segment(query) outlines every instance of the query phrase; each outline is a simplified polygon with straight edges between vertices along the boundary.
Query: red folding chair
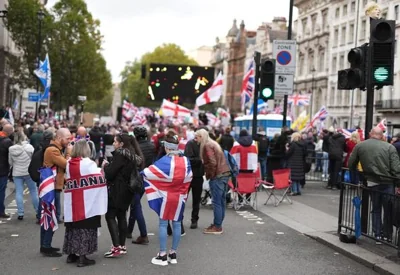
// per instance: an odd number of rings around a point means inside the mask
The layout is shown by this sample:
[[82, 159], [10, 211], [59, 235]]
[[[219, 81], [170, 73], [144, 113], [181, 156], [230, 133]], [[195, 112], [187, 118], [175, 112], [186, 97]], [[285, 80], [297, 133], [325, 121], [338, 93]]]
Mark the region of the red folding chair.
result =
[[[290, 177], [291, 170], [289, 169], [277, 169], [279, 170], [274, 170], [272, 171], [274, 183], [270, 183], [265, 181], [261, 181], [262, 186], [265, 190], [268, 195], [268, 197], [264, 205], [267, 205], [268, 202], [271, 197], [274, 197], [275, 201], [274, 205], [277, 206], [286, 198], [289, 202], [291, 205], [293, 201], [289, 198], [288, 194], [290, 190], [291, 186], [291, 182]], [[280, 199], [276, 193], [279, 190], [282, 194]]]
[[[252, 173], [239, 173], [236, 179], [236, 188], [232, 182], [233, 181], [229, 181], [228, 184], [232, 191], [233, 206], [235, 210], [239, 210], [242, 206], [247, 205], [251, 206], [255, 210], [257, 210], [257, 190], [260, 185], [261, 171], [259, 165], [256, 171]], [[245, 196], [250, 193], [249, 197]]]

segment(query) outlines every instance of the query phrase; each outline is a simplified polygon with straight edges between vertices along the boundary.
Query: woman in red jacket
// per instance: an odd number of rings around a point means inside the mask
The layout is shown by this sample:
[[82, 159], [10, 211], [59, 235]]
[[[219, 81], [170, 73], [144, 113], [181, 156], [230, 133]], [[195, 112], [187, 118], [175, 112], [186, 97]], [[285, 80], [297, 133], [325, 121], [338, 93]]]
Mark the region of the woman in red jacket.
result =
[[[357, 144], [360, 143], [360, 137], [358, 132], [356, 131], [354, 131], [351, 135], [350, 139], [347, 140], [346, 145], [346, 150], [347, 154], [345, 158], [344, 165], [346, 167], [348, 167], [348, 161], [351, 154]], [[358, 184], [359, 180], [358, 172], [356, 171], [350, 171], [350, 180], [352, 184]]]

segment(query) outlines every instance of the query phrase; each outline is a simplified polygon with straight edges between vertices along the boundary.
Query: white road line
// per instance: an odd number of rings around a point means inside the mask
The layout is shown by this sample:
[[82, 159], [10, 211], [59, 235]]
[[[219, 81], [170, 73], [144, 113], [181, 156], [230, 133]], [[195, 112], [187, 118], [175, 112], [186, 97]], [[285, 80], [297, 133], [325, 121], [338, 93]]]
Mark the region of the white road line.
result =
[[284, 232], [276, 232], [276, 234], [280, 235], [284, 235]]
[[247, 235], [254, 235], [254, 233], [252, 232], [246, 232]]
[[247, 219], [250, 221], [262, 221], [262, 218], [253, 218], [251, 219]]
[[266, 222], [257, 221], [254, 223], [262, 225], [263, 224]]
[[148, 236], [154, 236], [156, 234], [152, 233], [147, 233]]
[[11, 237], [18, 237], [20, 235], [16, 234], [12, 234]]

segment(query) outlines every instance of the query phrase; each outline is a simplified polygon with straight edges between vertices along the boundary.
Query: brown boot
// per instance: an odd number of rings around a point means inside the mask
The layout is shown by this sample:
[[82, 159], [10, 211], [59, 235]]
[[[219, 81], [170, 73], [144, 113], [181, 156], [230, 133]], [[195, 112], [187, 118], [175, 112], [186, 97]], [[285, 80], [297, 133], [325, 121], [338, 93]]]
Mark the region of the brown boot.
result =
[[140, 245], [148, 244], [149, 242], [149, 240], [147, 236], [143, 237], [139, 236], [137, 239], [132, 241], [132, 243], [137, 244], [142, 244]]

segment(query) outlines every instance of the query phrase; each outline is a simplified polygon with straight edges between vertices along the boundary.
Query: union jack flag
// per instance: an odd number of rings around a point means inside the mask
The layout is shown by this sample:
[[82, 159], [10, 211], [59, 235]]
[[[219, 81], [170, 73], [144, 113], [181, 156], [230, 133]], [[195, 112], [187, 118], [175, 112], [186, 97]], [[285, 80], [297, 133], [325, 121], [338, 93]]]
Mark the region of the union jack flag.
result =
[[40, 178], [41, 182], [39, 186], [39, 197], [41, 200], [41, 205], [42, 207], [40, 223], [47, 231], [50, 227], [54, 231], [58, 229], [56, 214], [56, 210], [54, 200], [55, 202], [55, 182], [56, 168], [40, 168]]
[[242, 90], [241, 94], [242, 102], [242, 106], [243, 106], [251, 100], [253, 93], [255, 85], [255, 76], [254, 61], [251, 61], [247, 70], [243, 78], [242, 85]]
[[296, 106], [308, 106], [310, 102], [310, 94], [303, 95], [295, 93], [295, 94], [288, 96], [288, 104], [292, 104]]
[[183, 214], [189, 188], [192, 177], [192, 172], [189, 160], [183, 156], [168, 156], [168, 154], [141, 172], [144, 177], [145, 190], [150, 208], [154, 210], [158, 214], [161, 219], [166, 220], [181, 221], [183, 218]]

